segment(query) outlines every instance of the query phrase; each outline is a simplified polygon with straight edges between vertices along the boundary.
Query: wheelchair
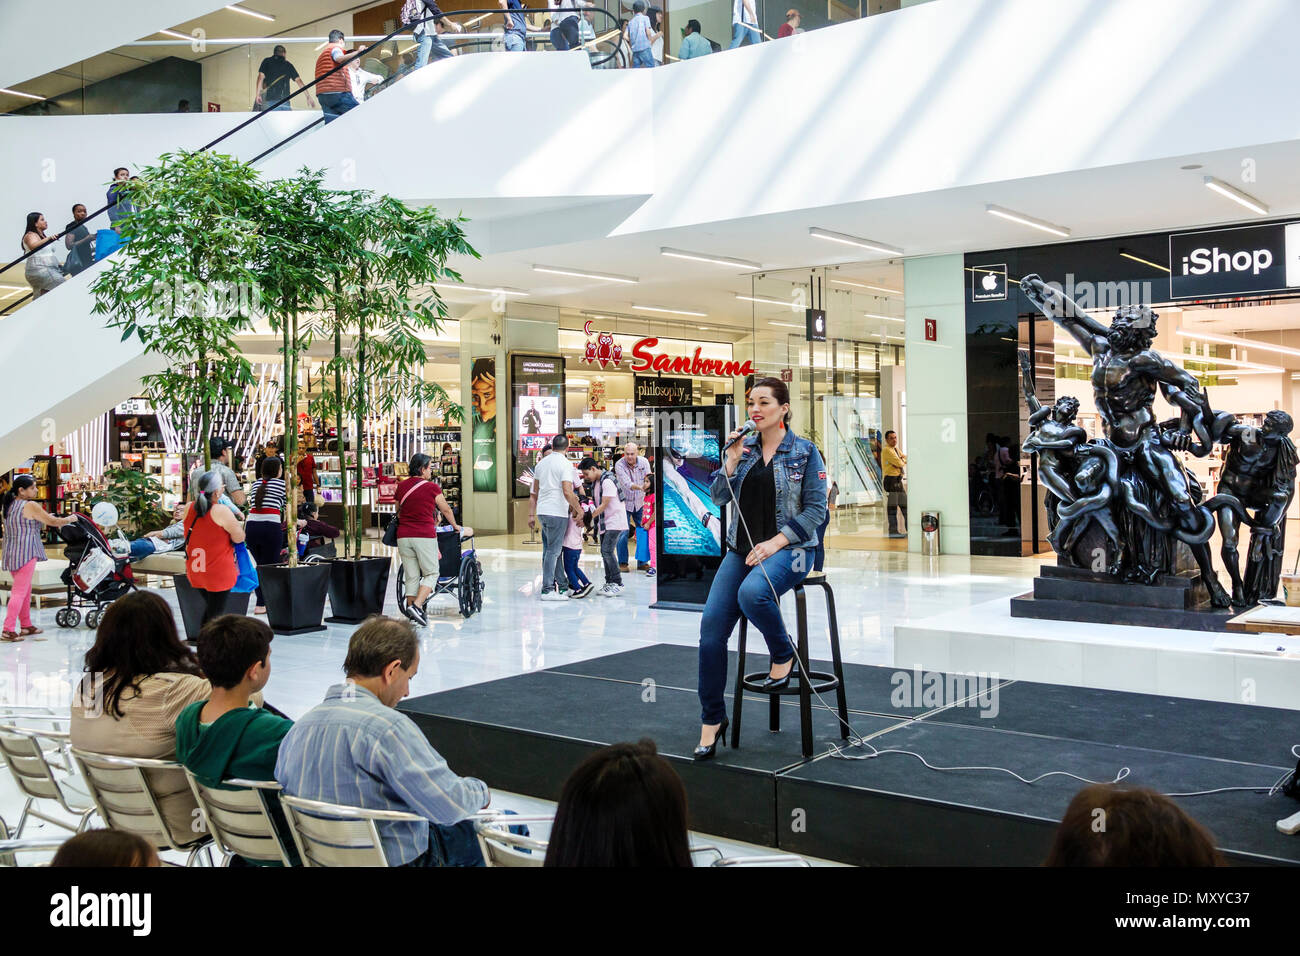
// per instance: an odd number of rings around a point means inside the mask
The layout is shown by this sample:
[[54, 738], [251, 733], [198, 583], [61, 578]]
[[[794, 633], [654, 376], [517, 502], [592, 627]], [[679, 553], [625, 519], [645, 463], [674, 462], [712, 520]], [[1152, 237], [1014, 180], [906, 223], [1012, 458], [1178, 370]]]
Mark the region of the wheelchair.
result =
[[[462, 552], [457, 576], [436, 584], [430, 598], [442, 594], [453, 594], [457, 596], [460, 614], [467, 619], [482, 609], [485, 586], [481, 564], [477, 557], [476, 550], [472, 546]], [[399, 607], [405, 602], [404, 567], [399, 563], [396, 578], [396, 597]], [[461, 545], [474, 542], [472, 533], [461, 539]], [[424, 607], [427, 611], [427, 600]]]

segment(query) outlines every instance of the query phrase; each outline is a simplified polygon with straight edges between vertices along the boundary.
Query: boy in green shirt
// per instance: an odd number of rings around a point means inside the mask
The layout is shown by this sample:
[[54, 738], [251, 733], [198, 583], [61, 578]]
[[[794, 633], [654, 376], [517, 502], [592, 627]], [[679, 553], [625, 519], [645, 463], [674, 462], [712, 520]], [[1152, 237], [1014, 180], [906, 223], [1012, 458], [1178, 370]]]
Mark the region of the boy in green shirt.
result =
[[[185, 766], [207, 787], [222, 788], [222, 781], [234, 778], [263, 781], [273, 780], [280, 743], [292, 725], [291, 720], [251, 704], [251, 697], [265, 687], [271, 674], [269, 660], [272, 631], [262, 620], [230, 613], [209, 621], [201, 631], [198, 657], [201, 668], [213, 687], [210, 699], [195, 702], [182, 711], [176, 722], [176, 759]], [[272, 817], [282, 841], [296, 863], [294, 845], [276, 795], [270, 793]]]

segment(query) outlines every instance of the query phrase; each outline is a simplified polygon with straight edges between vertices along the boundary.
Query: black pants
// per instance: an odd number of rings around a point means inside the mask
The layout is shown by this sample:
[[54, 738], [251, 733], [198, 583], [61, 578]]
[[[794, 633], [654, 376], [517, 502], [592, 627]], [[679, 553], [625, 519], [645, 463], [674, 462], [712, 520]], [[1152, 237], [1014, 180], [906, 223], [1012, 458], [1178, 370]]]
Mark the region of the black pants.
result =
[[458, 576], [461, 560], [460, 536], [454, 531], [439, 533], [437, 537], [439, 550], [439, 578], [449, 578]]
[[883, 480], [886, 497], [886, 506], [888, 525], [888, 533], [893, 534], [900, 533], [896, 508], [901, 514], [904, 528], [907, 523], [907, 495], [901, 476], [885, 476]]
[[[550, 30], [550, 37], [554, 51], [561, 51], [575, 48], [580, 45], [578, 19], [574, 17], [568, 17]], [[531, 429], [528, 433], [535, 433], [537, 429]]]
[[[194, 587], [195, 592], [203, 598], [205, 605], [202, 621], [204, 625], [209, 621], [226, 613], [226, 604], [231, 591], [209, 591]], [[197, 635], [195, 640], [197, 644]]]
[[[285, 535], [279, 521], [248, 521], [245, 526], [248, 551], [259, 566], [279, 563], [281, 554], [285, 546]], [[258, 606], [264, 606], [263, 594], [260, 584], [256, 591], [256, 602]]]

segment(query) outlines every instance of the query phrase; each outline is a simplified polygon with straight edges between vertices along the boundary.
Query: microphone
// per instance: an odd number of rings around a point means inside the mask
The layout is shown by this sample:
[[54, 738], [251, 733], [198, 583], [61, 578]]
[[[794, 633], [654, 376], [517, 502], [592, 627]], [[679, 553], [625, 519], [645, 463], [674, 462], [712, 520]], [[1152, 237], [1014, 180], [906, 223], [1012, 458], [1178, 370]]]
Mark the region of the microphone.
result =
[[735, 443], [744, 439], [744, 437], [756, 430], [756, 425], [752, 419], [747, 419], [739, 428], [736, 437], [726, 442], [723, 447], [724, 451], [728, 449]]

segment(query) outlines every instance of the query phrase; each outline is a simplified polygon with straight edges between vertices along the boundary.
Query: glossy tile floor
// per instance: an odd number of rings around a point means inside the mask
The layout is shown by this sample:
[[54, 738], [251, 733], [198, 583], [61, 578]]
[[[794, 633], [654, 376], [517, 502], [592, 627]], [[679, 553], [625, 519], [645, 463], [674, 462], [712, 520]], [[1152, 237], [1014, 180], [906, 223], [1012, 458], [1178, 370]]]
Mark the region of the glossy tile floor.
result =
[[[483, 612], [464, 621], [451, 598], [439, 597], [430, 605], [430, 626], [422, 631], [420, 670], [411, 683], [411, 695], [426, 694], [660, 643], [697, 644], [699, 619], [696, 613], [649, 609], [656, 581], [635, 571], [624, 575], [625, 594], [611, 599], [597, 597], [546, 604], [538, 602], [540, 547], [519, 536], [479, 539], [479, 550], [487, 584]], [[843, 653], [846, 661], [889, 666], [893, 664], [893, 626], [1028, 591], [1038, 562], [1026, 559], [946, 556], [933, 560], [904, 552], [829, 551], [826, 569], [836, 595]], [[65, 630], [54, 626], [55, 607], [32, 612], [47, 641], [0, 645], [0, 703], [65, 709], [93, 636], [87, 629]], [[339, 680], [351, 627], [332, 625], [323, 633], [275, 639], [267, 700], [295, 719], [319, 702], [326, 687]], [[0, 772], [0, 815], [13, 827], [22, 804], [7, 773]], [[527, 812], [546, 812], [553, 805], [523, 797], [500, 794], [493, 804]], [[822, 601], [808, 601], [814, 657], [828, 653], [815, 636], [825, 631]], [[600, 585], [600, 557], [589, 548], [583, 559], [584, 572]], [[700, 837], [732, 854], [771, 851]], [[682, 727], [683, 745], [693, 745], [698, 727]], [[28, 824], [26, 836], [60, 831]], [[174, 605], [174, 591], [165, 587], [159, 591]], [[389, 613], [397, 613], [390, 586]], [[385, 550], [375, 541], [369, 547], [378, 552]]]

